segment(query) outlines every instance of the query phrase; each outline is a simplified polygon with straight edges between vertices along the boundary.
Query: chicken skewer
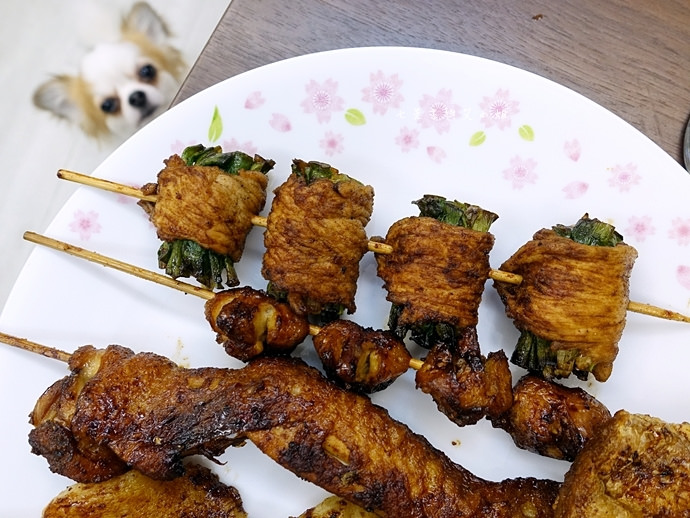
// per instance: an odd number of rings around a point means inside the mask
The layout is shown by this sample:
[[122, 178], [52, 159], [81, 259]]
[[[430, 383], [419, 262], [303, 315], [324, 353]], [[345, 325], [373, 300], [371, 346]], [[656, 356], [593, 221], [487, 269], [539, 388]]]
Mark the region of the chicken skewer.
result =
[[156, 480], [172, 479], [184, 473], [182, 458], [199, 453], [214, 458], [230, 447], [247, 439], [283, 467], [335, 494], [384, 515], [417, 517], [472, 516], [489, 509], [493, 516], [551, 516], [551, 507], [560, 485], [554, 481], [525, 478], [491, 482], [480, 479], [452, 461], [367, 398], [335, 387], [316, 371], [301, 362], [284, 358], [259, 358], [241, 369], [203, 368], [185, 369], [152, 352], [136, 354], [127, 348], [112, 345], [100, 350], [89, 346], [79, 348], [68, 359], [72, 374], [53, 384], [38, 401], [30, 418], [34, 427], [29, 436], [33, 453], [46, 457], [52, 470], [83, 482], [109, 479], [133, 468]]
[[[199, 297], [207, 301], [206, 314], [207, 318], [216, 332], [223, 335], [236, 334], [245, 335], [240, 328], [233, 328], [231, 333], [220, 328], [217, 323], [224, 307], [228, 307], [230, 313], [238, 308], [231, 303], [237, 297], [238, 305], [247, 301], [247, 297], [236, 296], [242, 292], [251, 290], [255, 298], [258, 291], [247, 287], [217, 293], [202, 287], [195, 286], [146, 269], [33, 232], [26, 232], [23, 239], [44, 246], [159, 284]], [[396, 367], [390, 375], [396, 377], [408, 368], [419, 369], [424, 362], [410, 357], [403, 344], [392, 338], [386, 339], [387, 334], [377, 337], [372, 335], [385, 333], [362, 328], [349, 321], [337, 321], [322, 327], [307, 323], [303, 319], [301, 325], [297, 323], [285, 323], [294, 319], [294, 314], [284, 313], [280, 315], [272, 315], [268, 318], [279, 321], [281, 325], [275, 327], [275, 333], [280, 334], [283, 327], [290, 327], [290, 337], [282, 343], [280, 337], [274, 339], [269, 335], [268, 340], [264, 345], [275, 346], [274, 352], [289, 352], [309, 334], [316, 337], [321, 336], [324, 346], [321, 351], [332, 349], [324, 342], [341, 332], [343, 326], [350, 327], [357, 326], [363, 343], [375, 341], [379, 344], [384, 343], [390, 350], [389, 358], [405, 358], [404, 363], [399, 359], [395, 361]], [[245, 361], [264, 352], [262, 347], [257, 345], [250, 353], [241, 353], [238, 347], [232, 349], [232, 356]], [[266, 339], [263, 332], [257, 332], [255, 326], [256, 321], [251, 318], [250, 323], [252, 338], [240, 338], [244, 346], [253, 342], [257, 333], [262, 340]], [[281, 308], [281, 303], [264, 294], [265, 299], [260, 298], [259, 303], [271, 301], [271, 306]], [[272, 333], [271, 324], [264, 316], [263, 325], [267, 333]], [[374, 377], [375, 365], [367, 365]], [[377, 386], [392, 379], [378, 381]], [[235, 313], [248, 313], [245, 308]], [[398, 348], [392, 342], [400, 343]], [[224, 344], [229, 353], [228, 347], [232, 345]], [[372, 363], [370, 358], [367, 363]]]
[[[409, 368], [417, 370], [417, 386], [432, 395], [440, 411], [459, 426], [472, 424], [485, 417], [509, 433], [519, 447], [557, 458], [566, 458], [581, 447], [601, 421], [606, 409], [593, 398], [581, 403], [585, 396], [546, 380], [539, 384], [541, 408], [514, 407], [514, 390], [516, 395], [515, 404], [524, 399], [519, 384], [513, 389], [507, 359], [502, 351], [492, 353], [478, 365], [476, 333], [467, 332], [455, 347], [440, 345], [433, 348], [425, 360], [412, 358], [403, 344], [388, 332], [362, 328], [352, 321], [340, 320], [321, 326], [309, 325], [308, 331], [314, 338], [314, 345], [329, 377], [345, 387], [366, 393], [383, 389]], [[147, 270], [34, 233], [26, 233], [27, 240], [154, 282], [206, 299], [206, 315], [214, 330], [226, 340], [226, 351], [232, 356], [247, 361], [264, 353], [263, 347], [250, 348], [254, 353], [241, 356], [247, 344], [256, 340], [255, 318], [249, 321], [250, 326], [219, 327], [218, 312], [227, 312], [227, 318], [246, 315], [249, 300], [241, 294], [248, 290], [254, 292], [252, 298], [269, 297], [247, 287], [215, 293]], [[533, 418], [538, 424], [546, 413], [561, 424], [557, 430], [552, 427], [545, 431], [528, 423]], [[31, 350], [36, 345], [9, 337], [8, 343]], [[281, 315], [281, 326], [294, 327], [290, 322], [294, 313]], [[230, 350], [228, 335], [240, 335], [235, 339], [242, 344]], [[39, 349], [34, 352], [50, 356], [50, 348]], [[284, 352], [272, 345], [268, 353]], [[70, 354], [62, 353], [60, 359], [67, 361]], [[271, 308], [283, 304], [272, 300]], [[243, 327], [251, 327], [248, 338]], [[307, 331], [298, 335], [300, 343]]]
[[[77, 172], [60, 169], [57, 174], [58, 178], [128, 196], [155, 203], [158, 198], [154, 195], [146, 195], [140, 189], [103, 179], [93, 177]], [[690, 323], [690, 316], [654, 305], [633, 301], [629, 301], [627, 308], [628, 311], [668, 320]], [[495, 281], [508, 284], [518, 285], [523, 281], [523, 277], [519, 274], [492, 268], [489, 272], [489, 278]], [[394, 253], [393, 247], [381, 241], [369, 240], [367, 244], [369, 251], [378, 254], [390, 254]], [[254, 216], [250, 219], [255, 226], [266, 227], [266, 218], [261, 216]]]
[[[96, 450], [80, 451], [80, 441], [88, 434], [107, 443], [103, 451], [116, 451], [126, 458], [137, 458], [132, 467], [163, 478], [180, 467], [180, 457], [200, 451], [211, 456], [224, 446], [214, 442], [214, 447], [188, 448], [221, 432], [239, 433], [234, 439], [249, 439], [282, 466], [363, 507], [392, 516], [431, 517], [451, 516], [540, 517], [589, 515], [606, 508], [612, 511], [634, 508], [640, 515], [652, 510], [673, 516], [686, 509], [689, 426], [668, 424], [649, 416], [633, 415], [621, 410], [603, 425], [599, 438], [589, 441], [568, 472], [564, 484], [538, 479], [509, 479], [498, 483], [483, 481], [450, 460], [366, 398], [338, 390], [305, 365], [278, 359], [263, 359], [244, 369], [184, 369], [155, 354], [138, 354], [116, 345], [100, 351], [88, 346], [76, 350], [70, 362], [73, 373], [52, 385], [38, 401], [31, 418], [36, 427], [29, 435], [37, 453], [53, 461], [50, 429], [61, 429], [66, 434], [69, 455], [57, 455], [62, 462], [50, 466], [62, 474], [85, 453], [93, 455]], [[234, 423], [211, 421], [183, 418], [190, 409], [213, 412], [216, 404], [224, 406], [221, 415], [247, 408], [249, 420], [230, 418]], [[120, 385], [134, 372], [140, 373], [136, 388]], [[300, 448], [286, 455], [287, 442], [298, 435]], [[616, 496], [606, 491], [602, 480], [618, 481]], [[106, 467], [120, 459], [98, 457]], [[117, 417], [114, 422], [103, 410], [112, 409]], [[223, 381], [231, 382], [232, 388], [224, 395]], [[644, 474], [644, 491], [640, 491], [640, 473]], [[342, 402], [348, 406], [344, 412], [337, 412]], [[165, 420], [159, 416], [161, 409], [167, 412]], [[46, 348], [35, 344], [34, 351]], [[141, 412], [142, 400], [148, 408]], [[168, 409], [178, 410], [172, 417]]]

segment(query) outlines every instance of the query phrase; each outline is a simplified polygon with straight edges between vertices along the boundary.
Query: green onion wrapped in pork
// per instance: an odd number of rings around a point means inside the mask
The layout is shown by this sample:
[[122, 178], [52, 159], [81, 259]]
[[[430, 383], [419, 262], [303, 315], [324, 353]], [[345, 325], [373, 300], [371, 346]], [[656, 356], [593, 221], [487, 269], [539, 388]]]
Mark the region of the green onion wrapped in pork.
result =
[[159, 238], [164, 241], [158, 252], [159, 265], [171, 277], [193, 277], [205, 287], [237, 286], [239, 282], [233, 265], [242, 257], [246, 238], [252, 227], [252, 218], [258, 215], [265, 205], [267, 181], [266, 174], [274, 165], [274, 161], [266, 160], [257, 155], [253, 157], [239, 151], [224, 153], [220, 147], [206, 147], [199, 145], [186, 148], [181, 155], [174, 155], [164, 161], [166, 167], [158, 174], [157, 183], [144, 186], [143, 191], [147, 194], [157, 194], [156, 205], [143, 203], [144, 208], [149, 212]]
[[506, 313], [522, 333], [510, 361], [528, 370], [552, 378], [568, 377], [571, 373], [581, 379], [587, 379], [590, 371], [598, 381], [606, 381], [611, 373], [625, 323], [629, 297], [629, 279], [637, 253], [634, 248], [624, 243], [612, 225], [585, 216], [571, 227], [560, 225], [540, 231], [501, 266], [501, 270], [521, 275], [523, 279], [519, 286], [498, 282], [494, 284], [506, 308]]
[[266, 249], [263, 259], [262, 274], [269, 282], [268, 292], [285, 301], [298, 313], [308, 315], [315, 324], [332, 321], [345, 311], [352, 313], [356, 310], [355, 299], [360, 260], [369, 247], [365, 228], [372, 214], [374, 193], [373, 188], [341, 173], [329, 164], [293, 160], [291, 176], [275, 190], [275, 195], [268, 218], [264, 241]]

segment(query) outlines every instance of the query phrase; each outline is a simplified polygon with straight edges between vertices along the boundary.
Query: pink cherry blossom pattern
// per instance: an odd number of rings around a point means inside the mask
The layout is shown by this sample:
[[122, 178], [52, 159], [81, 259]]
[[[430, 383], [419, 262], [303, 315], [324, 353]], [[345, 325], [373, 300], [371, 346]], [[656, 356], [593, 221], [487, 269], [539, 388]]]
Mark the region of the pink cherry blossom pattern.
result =
[[306, 97], [300, 104], [306, 114], [315, 114], [318, 122], [323, 123], [329, 122], [333, 113], [342, 110], [344, 106], [344, 102], [343, 98], [337, 95], [338, 83], [332, 79], [328, 79], [321, 83], [311, 80], [305, 87]]
[[251, 93], [246, 99], [244, 104], [244, 108], [251, 110], [256, 109], [262, 106], [266, 101], [266, 100], [260, 91], [255, 91]]
[[567, 157], [574, 162], [577, 162], [580, 158], [582, 150], [581, 149], [581, 145], [577, 138], [564, 142], [564, 152]]
[[610, 169], [609, 184], [612, 188], [617, 188], [621, 193], [630, 191], [633, 186], [639, 184], [641, 177], [637, 172], [637, 165], [630, 163], [623, 165], [617, 164]]
[[498, 129], [502, 130], [511, 126], [512, 116], [516, 115], [519, 111], [519, 102], [511, 99], [509, 90], [500, 89], [492, 96], [485, 96], [480, 104], [481, 112], [480, 122], [487, 128], [496, 125]]
[[690, 244], [690, 219], [675, 218], [672, 222], [672, 227], [669, 233], [669, 237], [673, 240], [677, 241], [678, 244], [682, 246], [686, 246]]
[[535, 184], [538, 176], [535, 172], [537, 162], [529, 157], [525, 159], [517, 155], [510, 160], [509, 168], [503, 169], [502, 176], [512, 184], [512, 189], [519, 190], [523, 188], [528, 184]]
[[232, 138], [224, 141], [222, 147], [225, 152], [240, 151], [249, 155], [255, 155], [257, 152], [257, 147], [251, 141], [247, 141], [241, 144], [239, 142], [236, 138]]
[[323, 149], [328, 156], [333, 156], [337, 154], [342, 153], [344, 148], [343, 144], [344, 138], [342, 134], [336, 134], [331, 131], [327, 131], [323, 139], [319, 141], [319, 146]]
[[404, 99], [400, 91], [403, 81], [395, 74], [387, 76], [380, 70], [375, 73], [370, 74], [370, 80], [369, 85], [362, 90], [362, 101], [373, 103], [373, 113], [378, 114], [385, 115], [389, 108], [399, 108]]
[[271, 118], [268, 124], [275, 130], [284, 133], [289, 132], [293, 129], [290, 120], [286, 115], [278, 113], [273, 113]]
[[655, 234], [656, 230], [652, 223], [651, 217], [647, 216], [637, 217], [639, 216], [631, 216], [626, 227], [624, 233], [627, 238], [641, 242], [645, 241], [647, 237]]
[[581, 197], [585, 195], [589, 188], [589, 183], [582, 181], [574, 181], [565, 186], [562, 190], [565, 194], [566, 199], [576, 199]]
[[198, 144], [198, 141], [188, 141], [185, 145], [185, 143], [178, 139], [170, 145], [170, 149], [172, 153], [180, 155], [185, 148], [191, 146]]
[[429, 146], [426, 148], [427, 154], [431, 159], [431, 160], [437, 163], [441, 163], [447, 156], [445, 150], [437, 146]]
[[690, 266], [684, 265], [679, 265], [676, 270], [676, 277], [679, 283], [685, 288], [690, 290]]
[[403, 153], [407, 153], [412, 149], [419, 147], [419, 130], [406, 127], [403, 127], [395, 138], [395, 142], [400, 148]]
[[92, 210], [85, 212], [81, 210], [77, 210], [74, 214], [73, 220], [69, 225], [69, 229], [73, 232], [77, 233], [82, 240], [89, 240], [93, 234], [98, 234], [101, 230], [101, 226], [98, 221], [99, 214]]
[[423, 128], [427, 128], [432, 127], [440, 134], [448, 132], [450, 129], [451, 121], [456, 118], [461, 114], [461, 107], [453, 102], [453, 94], [451, 90], [447, 89], [442, 89], [434, 96], [425, 94], [419, 102], [418, 116], [418, 120]]

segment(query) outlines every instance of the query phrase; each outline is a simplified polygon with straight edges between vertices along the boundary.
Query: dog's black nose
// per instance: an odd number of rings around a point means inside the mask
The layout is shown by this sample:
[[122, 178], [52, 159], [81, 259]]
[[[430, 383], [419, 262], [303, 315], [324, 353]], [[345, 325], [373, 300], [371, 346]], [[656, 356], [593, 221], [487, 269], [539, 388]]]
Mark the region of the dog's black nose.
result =
[[134, 107], [139, 108], [146, 106], [147, 100], [146, 94], [142, 91], [139, 90], [132, 93], [129, 97], [129, 104]]

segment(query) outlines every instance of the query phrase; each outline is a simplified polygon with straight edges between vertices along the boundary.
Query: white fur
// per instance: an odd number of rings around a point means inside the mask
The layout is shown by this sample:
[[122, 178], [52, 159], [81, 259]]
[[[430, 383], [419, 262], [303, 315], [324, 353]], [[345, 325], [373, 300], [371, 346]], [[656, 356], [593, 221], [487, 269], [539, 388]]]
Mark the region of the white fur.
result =
[[[36, 89], [33, 99], [36, 106], [81, 127], [86, 134], [95, 137], [113, 136], [127, 137], [167, 108], [178, 88], [183, 65], [180, 52], [170, 44], [171, 36], [163, 19], [146, 2], [137, 2], [132, 7], [121, 23], [122, 31], [117, 39], [104, 35], [104, 41], [96, 45], [82, 58], [77, 75], [62, 74], [43, 83]], [[156, 71], [155, 81], [142, 81], [137, 72], [145, 65], [152, 65]], [[100, 108], [106, 99], [115, 99], [120, 108], [113, 113], [108, 113]], [[141, 102], [134, 102], [132, 94]]]

